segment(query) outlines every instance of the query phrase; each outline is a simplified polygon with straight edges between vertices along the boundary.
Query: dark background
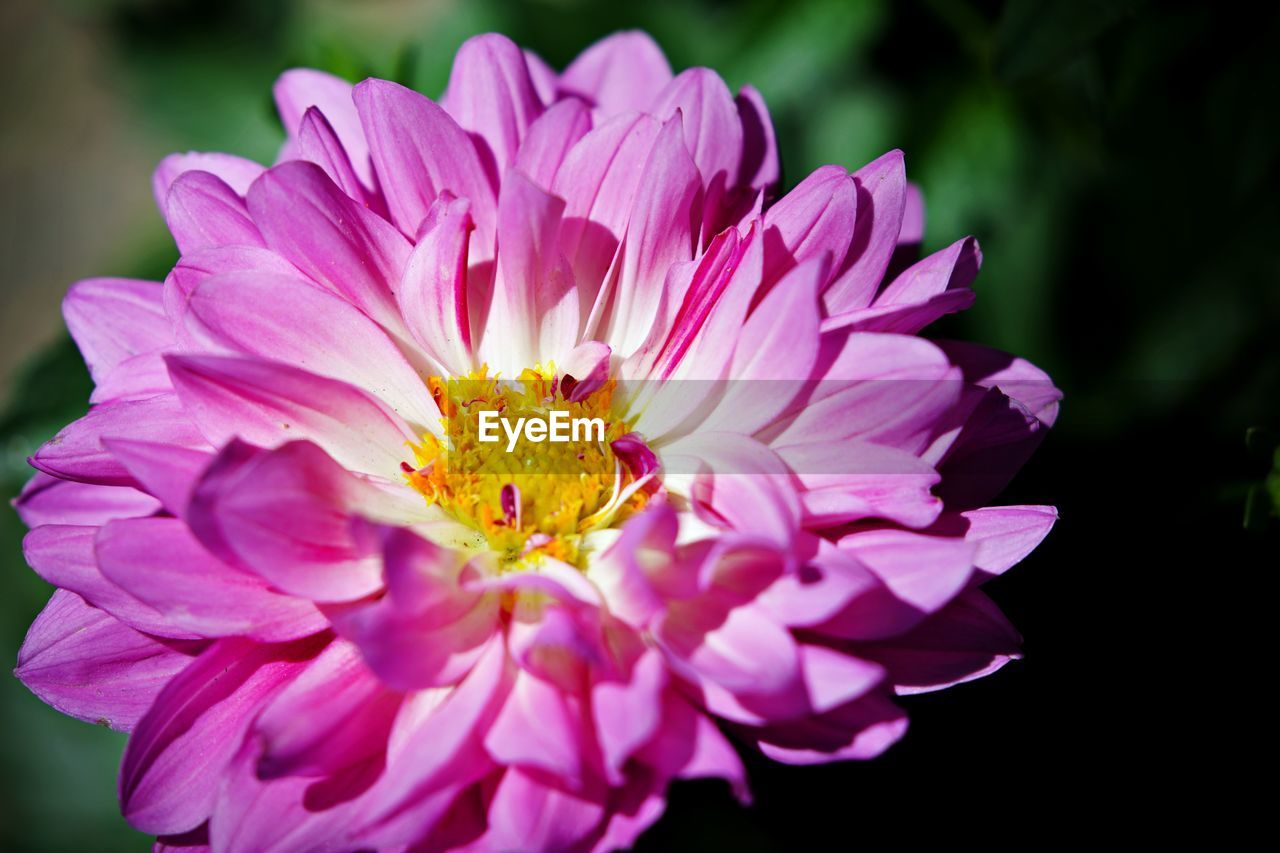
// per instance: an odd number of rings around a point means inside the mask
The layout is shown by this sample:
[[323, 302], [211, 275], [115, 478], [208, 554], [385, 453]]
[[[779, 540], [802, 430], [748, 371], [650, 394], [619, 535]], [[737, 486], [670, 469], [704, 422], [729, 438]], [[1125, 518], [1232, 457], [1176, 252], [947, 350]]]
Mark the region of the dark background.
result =
[[[618, 28], [640, 26], [654, 34], [676, 68], [708, 64], [734, 85], [750, 81], [764, 92], [778, 127], [788, 186], [825, 161], [856, 167], [898, 146], [927, 203], [926, 250], [974, 233], [986, 253], [977, 306], [934, 330], [1016, 351], [1047, 369], [1067, 393], [1060, 424], [1002, 501], [1058, 504], [1063, 519], [1038, 552], [988, 589], [1026, 636], [1026, 658], [977, 683], [906, 700], [913, 722], [906, 739], [874, 762], [799, 769], [751, 762], [756, 804], [744, 812], [716, 782], [676, 785], [667, 817], [641, 841], [641, 849], [771, 849], [1133, 842], [1208, 828], [1221, 845], [1253, 814], [1248, 789], [1271, 785], [1262, 762], [1269, 589], [1280, 548], [1266, 487], [1280, 415], [1280, 215], [1276, 206], [1279, 18], [1242, 5], [1123, 2], [648, 2], [222, 2], [7, 0], [0, 15], [6, 99], [0, 125], [0, 439], [0, 492], [12, 496], [26, 479], [25, 455], [85, 409], [90, 382], [62, 329], [56, 306], [70, 281], [93, 275], [162, 276], [176, 255], [150, 200], [149, 170], [168, 150], [226, 150], [269, 162], [282, 136], [268, 101], [273, 77], [294, 63], [323, 67], [356, 79], [375, 73], [438, 95], [457, 44], [477, 31], [500, 30], [561, 66], [590, 41]], [[150, 842], [124, 825], [114, 804], [114, 775], [123, 737], [58, 716], [8, 677], [0, 686], [0, 849], [143, 850]], [[10, 661], [50, 590], [22, 564], [17, 517], [0, 509], [0, 657]]]

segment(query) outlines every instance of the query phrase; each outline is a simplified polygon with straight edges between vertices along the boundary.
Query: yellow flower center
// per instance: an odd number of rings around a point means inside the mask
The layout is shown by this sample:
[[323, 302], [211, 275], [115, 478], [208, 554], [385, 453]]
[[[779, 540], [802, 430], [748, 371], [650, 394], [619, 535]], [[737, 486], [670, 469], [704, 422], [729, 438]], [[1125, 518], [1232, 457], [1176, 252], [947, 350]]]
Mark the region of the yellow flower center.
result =
[[584, 538], [593, 531], [613, 526], [643, 507], [647, 498], [644, 484], [615, 453], [610, 444], [630, 431], [627, 422], [616, 415], [613, 407], [614, 379], [580, 400], [570, 401], [572, 388], [564, 388], [553, 367], [537, 366], [523, 371], [515, 381], [489, 376], [485, 367], [463, 379], [430, 378], [429, 387], [442, 414], [443, 437], [427, 434], [413, 448], [416, 466], [404, 465], [407, 482], [457, 521], [479, 532], [505, 568], [526, 568], [546, 556], [583, 568], [589, 548]]

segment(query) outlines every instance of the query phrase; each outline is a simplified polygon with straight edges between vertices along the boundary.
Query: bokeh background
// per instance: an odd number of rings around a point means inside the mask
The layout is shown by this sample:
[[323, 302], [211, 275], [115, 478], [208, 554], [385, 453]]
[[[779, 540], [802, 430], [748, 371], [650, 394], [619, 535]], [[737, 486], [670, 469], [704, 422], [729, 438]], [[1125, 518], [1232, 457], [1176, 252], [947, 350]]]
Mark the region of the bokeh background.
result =
[[[478, 31], [501, 30], [561, 67], [583, 46], [617, 28], [644, 27], [663, 45], [675, 68], [711, 65], [734, 86], [751, 81], [765, 94], [778, 127], [788, 186], [823, 162], [856, 167], [897, 146], [927, 198], [927, 251], [974, 233], [986, 254], [975, 308], [935, 330], [1019, 352], [1049, 370], [1067, 394], [1061, 422], [1005, 501], [1059, 504], [1063, 519], [1044, 547], [990, 590], [1026, 635], [1026, 659], [981, 682], [908, 701], [914, 731], [874, 763], [794, 770], [751, 762], [757, 804], [744, 812], [717, 783], [677, 785], [667, 819], [642, 839], [641, 848], [774, 850], [945, 839], [1006, 845], [1174, 825], [1205, 815], [1204, 786], [1229, 778], [1214, 764], [1248, 733], [1251, 710], [1228, 695], [1262, 674], [1243, 666], [1263, 597], [1256, 592], [1280, 564], [1274, 507], [1280, 500], [1275, 431], [1280, 425], [1280, 216], [1277, 209], [1278, 16], [1227, 4], [1117, 2], [851, 2], [844, 0], [624, 2], [455, 0], [222, 0], [4, 0], [0, 15], [0, 341], [0, 495], [13, 496], [28, 475], [25, 456], [86, 408], [90, 383], [57, 313], [68, 284], [96, 274], [161, 278], [177, 256], [150, 197], [150, 169], [172, 150], [224, 150], [270, 162], [282, 137], [268, 93], [278, 72], [301, 63], [356, 79], [377, 74], [438, 95], [457, 45]], [[0, 678], [0, 850], [145, 850], [149, 843], [119, 819], [113, 793], [122, 736], [58, 716], [9, 677]], [[0, 506], [0, 660], [13, 661], [27, 625], [51, 592], [21, 560], [21, 524]]]

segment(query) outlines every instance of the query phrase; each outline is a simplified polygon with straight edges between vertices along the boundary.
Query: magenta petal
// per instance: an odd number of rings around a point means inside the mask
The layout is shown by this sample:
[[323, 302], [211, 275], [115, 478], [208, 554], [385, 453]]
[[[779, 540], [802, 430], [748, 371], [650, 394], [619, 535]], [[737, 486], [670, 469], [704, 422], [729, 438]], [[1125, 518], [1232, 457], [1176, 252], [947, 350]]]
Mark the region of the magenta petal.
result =
[[549, 107], [547, 111], [531, 124], [516, 155], [515, 168], [527, 176], [540, 187], [549, 188], [553, 186], [561, 165], [572, 148], [591, 128], [590, 110], [584, 102], [576, 98], [568, 98]]
[[275, 82], [273, 92], [277, 107], [286, 130], [291, 136], [298, 137], [303, 119], [308, 109], [315, 107], [323, 114], [329, 125], [333, 128], [361, 182], [367, 186], [373, 186], [373, 176], [368, 147], [352, 97], [353, 86], [346, 81], [321, 71], [300, 68], [286, 71]]
[[166, 643], [133, 630], [101, 610], [91, 607], [70, 591], [59, 589], [31, 626], [20, 651], [15, 675], [40, 699], [65, 714], [120, 731], [131, 731], [167, 682], [190, 663], [195, 645]]
[[377, 601], [334, 610], [330, 615], [336, 630], [359, 648], [366, 662], [382, 682], [396, 690], [406, 691], [456, 683], [472, 668], [499, 626], [498, 597], [465, 590], [460, 581], [464, 558], [459, 552], [439, 547], [401, 527], [382, 530], [384, 571], [387, 594]]
[[965, 540], [977, 545], [973, 564], [986, 575], [998, 575], [1015, 565], [1033, 551], [1048, 534], [1059, 516], [1056, 508], [1048, 506], [1000, 506], [971, 510], [960, 514], [968, 526], [964, 534]]
[[163, 214], [166, 209], [166, 202], [171, 187], [178, 177], [189, 171], [200, 171], [210, 173], [223, 181], [238, 195], [243, 196], [256, 178], [264, 171], [264, 167], [257, 163], [237, 156], [222, 153], [188, 152], [168, 155], [159, 164], [153, 174], [152, 184], [157, 206]]
[[421, 429], [438, 424], [439, 414], [423, 381], [389, 337], [375, 322], [345, 300], [296, 276], [283, 276], [254, 272], [227, 273], [205, 280], [188, 297], [183, 320], [184, 345], [196, 351], [249, 355], [300, 366], [313, 373], [374, 391], [380, 399]]
[[[363, 819], [374, 842], [384, 835], [404, 843], [421, 835], [423, 821], [421, 811], [435, 821], [456, 790], [487, 775], [494, 766], [483, 747], [484, 738], [509, 688], [512, 674], [504, 645], [497, 636], [465, 679], [455, 688], [442, 690], [446, 695], [439, 701], [428, 702], [420, 717], [412, 713], [408, 702], [401, 712], [407, 719], [401, 741], [389, 756], [386, 772], [369, 794], [369, 806]], [[446, 797], [443, 804], [434, 800], [442, 792]]]
[[213, 453], [173, 445], [124, 439], [105, 439], [104, 444], [110, 452], [148, 493], [159, 499], [169, 513], [178, 517], [184, 516], [188, 502], [196, 482], [213, 457]]
[[704, 189], [717, 185], [723, 190], [735, 182], [741, 165], [743, 144], [743, 128], [737, 106], [727, 86], [715, 72], [705, 68], [691, 68], [678, 75], [657, 97], [647, 111], [664, 121], [678, 114], [682, 117], [684, 140], [702, 177]]
[[374, 511], [379, 497], [370, 485], [356, 478], [309, 442], [292, 442], [274, 451], [263, 451], [232, 441], [210, 466], [194, 493], [189, 510], [190, 527], [201, 542], [220, 558], [251, 571], [285, 592], [319, 601], [346, 601], [372, 594], [382, 586], [378, 562], [365, 544], [357, 540], [352, 529], [352, 512]]
[[913, 631], [880, 644], [859, 644], [856, 652], [887, 667], [898, 692], [905, 694], [933, 691], [988, 675], [1019, 656], [1021, 637], [990, 599], [977, 590], [971, 589], [961, 594], [947, 607], [924, 622]]
[[579, 705], [555, 686], [525, 671], [519, 671], [510, 693], [485, 737], [484, 743], [487, 751], [499, 764], [520, 766], [537, 769], [574, 784], [580, 781], [584, 770], [581, 737], [583, 722]]
[[275, 166], [254, 183], [248, 195], [248, 208], [269, 245], [314, 280], [333, 290], [389, 329], [397, 330], [401, 324], [393, 293], [411, 249], [408, 241], [383, 219], [345, 195], [316, 164], [296, 161]]
[[219, 178], [207, 172], [193, 171], [182, 174], [171, 186], [164, 209], [166, 222], [180, 251], [187, 253], [209, 248], [230, 245], [263, 246], [262, 236], [249, 215], [242, 197]]
[[267, 705], [253, 728], [263, 743], [262, 754], [255, 769], [260, 778], [269, 779], [292, 775], [317, 776], [332, 773], [385, 751], [391, 725], [403, 699], [402, 695], [388, 690], [365, 665], [358, 650], [349, 642], [334, 640], [316, 659], [314, 663]]
[[443, 368], [445, 375], [464, 376], [471, 370], [473, 361], [471, 330], [468, 302], [468, 260], [469, 236], [474, 227], [469, 214], [469, 202], [446, 193], [436, 200], [424, 221], [417, 245], [409, 259], [397, 292], [401, 312], [412, 338]]
[[607, 382], [610, 372], [611, 348], [597, 341], [586, 341], [573, 349], [559, 362], [560, 390], [563, 397], [572, 402], [578, 402], [586, 399]]
[[320, 110], [313, 107], [307, 110], [297, 131], [295, 149], [298, 159], [308, 160], [320, 166], [339, 188], [349, 196], [379, 213], [383, 213], [381, 197], [367, 188], [360, 178], [335, 130]]
[[134, 488], [92, 485], [55, 478], [38, 471], [13, 502], [15, 511], [29, 528], [50, 524], [79, 525], [98, 525], [115, 518], [139, 517], [151, 515], [160, 508], [159, 502], [151, 496]]
[[904, 712], [880, 694], [874, 693], [839, 708], [803, 721], [770, 727], [762, 733], [759, 745], [763, 753], [777, 762], [800, 765], [818, 764], [846, 760], [864, 760], [876, 757], [903, 736], [907, 727], [907, 718]]
[[982, 254], [975, 239], [971, 237], [960, 240], [948, 247], [925, 258], [903, 272], [883, 289], [874, 302], [878, 306], [920, 302], [949, 290], [967, 289], [975, 278], [981, 265]]
[[598, 682], [592, 690], [591, 711], [607, 774], [611, 774], [613, 784], [619, 784], [624, 763], [654, 735], [661, 721], [662, 696], [667, 684], [667, 670], [660, 654], [652, 649], [644, 651], [634, 663], [628, 676], [624, 680]]
[[209, 818], [222, 773], [239, 748], [246, 731], [261, 707], [302, 671], [327, 640], [323, 637], [282, 645], [266, 645], [240, 639], [218, 640], [168, 683], [135, 728], [125, 751], [119, 779], [120, 800], [125, 819], [138, 830], [159, 835], [192, 830]]
[[456, 54], [447, 89], [440, 103], [463, 129], [477, 139], [478, 147], [495, 184], [511, 165], [530, 126], [543, 111], [543, 103], [536, 90], [523, 53], [514, 42], [502, 35], [491, 33], [473, 37], [462, 44]]
[[764, 219], [765, 232], [764, 285], [769, 286], [790, 269], [809, 258], [829, 256], [832, 271], [840, 269], [845, 259], [858, 212], [856, 187], [848, 173], [836, 166], [824, 166], [814, 171], [766, 212]]
[[129, 438], [195, 448], [207, 447], [207, 443], [173, 395], [163, 395], [142, 400], [109, 402], [94, 407], [85, 416], [69, 425], [39, 449], [30, 462], [37, 469], [58, 477], [103, 485], [134, 485], [135, 481], [126, 469], [103, 448], [102, 440], [109, 438]]
[[269, 274], [302, 276], [302, 272], [274, 251], [257, 247], [239, 246], [224, 246], [183, 255], [165, 280], [163, 300], [165, 313], [171, 323], [176, 323], [181, 317], [187, 296], [204, 280], [213, 276], [231, 272], [254, 271]]
[[868, 306], [875, 296], [898, 241], [902, 223], [906, 192], [906, 178], [902, 152], [895, 149], [852, 174], [857, 190], [857, 214], [856, 227], [847, 257], [847, 267], [832, 283], [824, 295], [824, 302], [830, 315]]
[[672, 265], [692, 259], [698, 223], [694, 220], [700, 212], [701, 182], [697, 168], [683, 142], [680, 122], [673, 118], [663, 125], [642, 172], [624, 237], [618, 279], [611, 297], [608, 327], [595, 335], [609, 344], [624, 357], [639, 347], [658, 316], [665, 276]]
[[493, 796], [488, 813], [489, 822], [488, 831], [482, 840], [486, 850], [575, 850], [593, 833], [606, 812], [603, 803], [563, 789], [519, 769], [511, 768], [506, 771]]
[[650, 115], [624, 114], [590, 131], [569, 151], [557, 173], [553, 192], [566, 201], [560, 244], [572, 266], [583, 308], [588, 309], [594, 302], [626, 227], [642, 171], [661, 127]]
[[93, 545], [99, 528], [57, 525], [48, 525], [29, 532], [23, 541], [24, 555], [28, 563], [41, 578], [61, 588], [75, 593], [93, 606], [102, 610], [133, 629], [162, 637], [193, 640], [198, 634], [172, 623], [166, 616], [104, 576], [99, 568]]
[[68, 329], [75, 340], [95, 381], [100, 382], [117, 367], [130, 358], [172, 344], [173, 332], [164, 314], [161, 285], [153, 282], [128, 279], [99, 278], [79, 281], [72, 286], [63, 302], [62, 310]]
[[213, 557], [197, 542], [183, 521], [171, 517], [116, 520], [101, 528], [96, 540], [96, 553], [103, 575], [132, 593], [165, 616], [174, 627], [205, 637], [244, 636], [267, 642], [290, 640], [315, 633], [326, 628], [326, 621], [309, 601], [273, 592], [257, 577], [234, 569]]
[[418, 437], [387, 405], [352, 385], [287, 366], [252, 358], [221, 356], [171, 356], [167, 358], [178, 395], [216, 447], [236, 437], [270, 448], [292, 440], [313, 440], [347, 469], [398, 478], [401, 463], [408, 453], [405, 445]]
[[593, 104], [605, 116], [631, 110], [647, 110], [657, 95], [673, 79], [670, 67], [660, 48], [647, 34], [639, 31], [626, 31], [610, 35], [586, 49], [565, 69], [559, 80], [559, 92], [579, 96]]
[[735, 349], [728, 375], [731, 379], [725, 395], [700, 428], [709, 430], [721, 429], [752, 435], [769, 425], [787, 408], [812, 373], [819, 354], [819, 334], [820, 318], [819, 291], [826, 278], [825, 257], [808, 261], [788, 273], [751, 314], [743, 327], [739, 345]]
[[923, 535], [909, 531], [885, 529], [858, 532], [840, 539], [839, 547], [875, 574], [884, 584], [856, 598], [840, 613], [816, 629], [821, 633], [846, 639], [867, 640], [902, 634], [945, 606], [966, 587], [973, 570], [974, 545], [959, 538]]
[[753, 86], [747, 85], [742, 88], [735, 100], [743, 130], [743, 150], [737, 184], [770, 192], [781, 179], [781, 170], [773, 125], [762, 95]]
[[568, 353], [578, 338], [580, 315], [577, 289], [565, 258], [557, 249], [557, 236], [565, 202], [545, 192], [514, 170], [504, 180], [498, 215], [502, 241], [498, 250], [497, 270], [486, 335], [481, 344], [481, 353], [498, 372], [515, 377], [526, 366], [559, 358]]
[[404, 234], [415, 234], [437, 196], [446, 190], [470, 202], [481, 253], [486, 253], [494, 239], [494, 188], [482, 164], [472, 140], [442, 108], [422, 95], [391, 82], [371, 79], [356, 86], [353, 94], [392, 219]]

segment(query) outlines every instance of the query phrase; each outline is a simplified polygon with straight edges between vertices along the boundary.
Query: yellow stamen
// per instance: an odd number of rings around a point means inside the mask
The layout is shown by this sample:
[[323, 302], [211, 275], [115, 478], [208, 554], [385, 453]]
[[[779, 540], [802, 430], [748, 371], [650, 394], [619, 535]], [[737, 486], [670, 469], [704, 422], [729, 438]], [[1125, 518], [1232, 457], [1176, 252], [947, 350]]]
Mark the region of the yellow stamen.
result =
[[[609, 445], [630, 430], [628, 423], [613, 412], [613, 379], [581, 401], [570, 402], [558, 387], [554, 365], [524, 369], [514, 382], [488, 375], [486, 366], [462, 379], [430, 378], [428, 386], [442, 413], [443, 437], [425, 434], [420, 443], [411, 445], [417, 463], [405, 476], [410, 485], [457, 520], [481, 532], [505, 568], [533, 565], [544, 555], [583, 568], [586, 559], [585, 534], [619, 523], [644, 505], [647, 495]], [[509, 453], [506, 435], [498, 443], [480, 441], [480, 412], [496, 412], [512, 422], [519, 418], [546, 420], [556, 410], [566, 411], [570, 418], [600, 418], [606, 425], [604, 441], [529, 442], [523, 432]]]

